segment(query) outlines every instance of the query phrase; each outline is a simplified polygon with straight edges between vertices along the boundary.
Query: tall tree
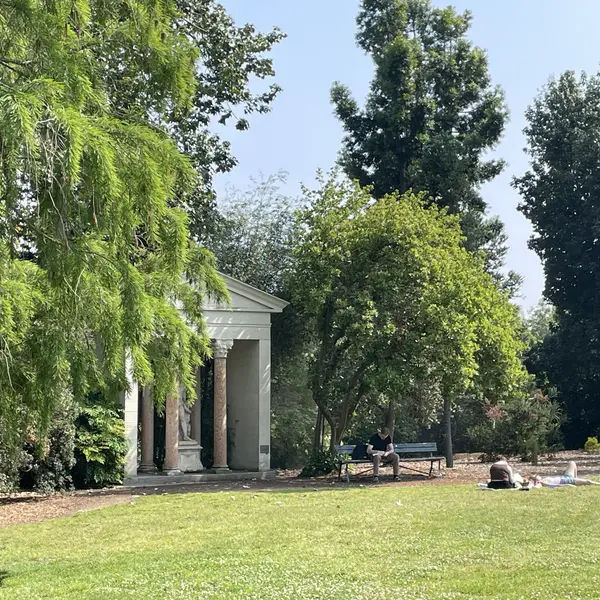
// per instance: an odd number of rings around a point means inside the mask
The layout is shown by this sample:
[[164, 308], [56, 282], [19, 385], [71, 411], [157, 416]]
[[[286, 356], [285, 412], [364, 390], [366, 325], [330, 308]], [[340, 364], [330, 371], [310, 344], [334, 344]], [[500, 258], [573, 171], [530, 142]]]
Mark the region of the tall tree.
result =
[[[368, 398], [381, 394], [389, 397], [400, 396], [413, 391], [414, 381], [428, 378], [439, 385], [446, 403], [446, 414], [449, 422], [453, 401], [474, 385], [499, 398], [513, 391], [523, 373], [519, 360], [519, 337], [514, 330], [519, 321], [516, 311], [484, 271], [480, 260], [461, 247], [462, 238], [457, 218], [445, 214], [435, 207], [426, 207], [423, 199], [410, 194], [385, 196], [374, 203], [369, 190], [330, 179], [317, 191], [307, 192], [309, 207], [300, 215], [296, 270], [291, 277], [292, 297], [306, 323], [315, 349], [311, 359], [311, 390], [316, 403], [331, 428], [331, 445], [339, 443], [358, 406]], [[448, 438], [448, 462], [452, 464], [451, 438]]]
[[218, 126], [233, 124], [237, 130], [246, 130], [250, 127], [249, 116], [256, 113], [267, 113], [282, 88], [272, 82], [261, 87], [260, 83], [273, 77], [274, 73], [270, 49], [286, 36], [276, 27], [266, 33], [258, 32], [252, 24], [236, 25], [233, 18], [217, 0], [175, 0], [178, 15], [173, 25], [195, 50], [196, 54], [194, 75], [195, 85], [189, 108], [183, 111], [151, 87], [153, 82], [135, 67], [135, 62], [129, 59], [139, 51], [135, 46], [124, 45], [118, 40], [105, 40], [97, 58], [103, 62], [103, 72], [116, 110], [134, 111], [142, 117], [169, 131], [198, 174], [193, 189], [178, 201], [189, 214], [191, 234], [197, 239], [204, 240], [216, 227], [218, 218], [212, 181], [214, 173], [229, 172], [237, 163], [229, 144], [220, 134]]
[[536, 359], [539, 367], [557, 387], [566, 410], [565, 441], [569, 447], [581, 447], [587, 436], [596, 434], [600, 425], [600, 310], [598, 304], [600, 289], [600, 174], [598, 167], [600, 155], [600, 76], [577, 76], [572, 72], [566, 72], [558, 78], [551, 80], [527, 111], [527, 152], [530, 158], [530, 169], [513, 183], [523, 198], [520, 209], [531, 222], [534, 232], [529, 244], [542, 260], [546, 278], [544, 297], [556, 307], [556, 328], [538, 350]]
[[[190, 241], [187, 215], [179, 208], [194, 185], [194, 170], [162, 123], [164, 114], [187, 114], [194, 105], [198, 51], [177, 25], [182, 17], [173, 0], [81, 0], [5, 1], [0, 19], [0, 335], [0, 421], [4, 431], [16, 431], [22, 418], [29, 422], [49, 414], [58, 397], [68, 386], [78, 401], [97, 388], [112, 394], [126, 385], [125, 358], [130, 357], [135, 378], [143, 383], [152, 378], [159, 400], [175, 389], [175, 378], [192, 390], [194, 367], [209, 350], [201, 312], [204, 292], [221, 297], [227, 292], [215, 272], [213, 255]], [[112, 76], [106, 57], [116, 53], [122, 51], [130, 78]], [[24, 259], [23, 244], [30, 246], [36, 262]], [[130, 103], [115, 101], [126, 96], [130, 92]], [[146, 82], [144, 87], [135, 87], [133, 80]]]
[[[502, 223], [497, 219], [485, 219], [486, 205], [479, 188], [498, 175], [504, 167], [504, 161], [484, 158], [500, 139], [508, 115], [502, 91], [491, 83], [485, 52], [471, 43], [466, 37], [472, 21], [470, 12], [459, 14], [452, 8], [434, 8], [430, 0], [363, 0], [357, 20], [359, 46], [374, 59], [375, 73], [365, 107], [361, 108], [346, 86], [335, 82], [331, 92], [335, 112], [346, 132], [340, 161], [347, 175], [364, 186], [371, 186], [375, 199], [397, 191], [402, 194], [408, 190], [427, 193], [430, 201], [454, 214], [460, 214], [468, 248], [473, 251], [484, 249], [488, 256], [488, 269], [501, 279], [498, 268], [502, 264], [506, 251], [506, 239]], [[518, 283], [516, 275], [503, 282], [512, 288]]]
[[207, 246], [216, 256], [220, 270], [229, 275], [269, 293], [277, 295], [287, 295], [285, 275], [292, 268], [295, 231], [294, 211], [298, 208], [299, 204], [281, 192], [280, 188], [286, 181], [287, 175], [282, 172], [275, 175], [252, 181], [249, 189], [241, 190], [232, 187], [228, 188], [219, 203], [220, 220], [215, 232], [207, 237]]

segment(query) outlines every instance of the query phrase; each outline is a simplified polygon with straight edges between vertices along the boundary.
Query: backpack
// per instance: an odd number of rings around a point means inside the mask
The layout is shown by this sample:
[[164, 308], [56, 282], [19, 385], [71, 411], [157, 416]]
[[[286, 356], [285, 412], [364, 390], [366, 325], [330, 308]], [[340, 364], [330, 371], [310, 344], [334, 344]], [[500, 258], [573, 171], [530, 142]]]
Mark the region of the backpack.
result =
[[357, 444], [353, 450], [351, 456], [352, 460], [363, 460], [368, 458], [367, 453], [367, 444]]

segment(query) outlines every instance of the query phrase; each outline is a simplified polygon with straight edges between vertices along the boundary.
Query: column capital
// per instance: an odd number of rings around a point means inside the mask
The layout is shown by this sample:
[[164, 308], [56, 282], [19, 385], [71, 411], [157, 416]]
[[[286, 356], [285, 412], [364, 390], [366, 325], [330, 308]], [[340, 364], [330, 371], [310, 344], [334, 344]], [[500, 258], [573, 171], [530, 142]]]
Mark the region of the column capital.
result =
[[229, 339], [223, 340], [212, 340], [213, 352], [213, 358], [226, 358], [229, 351], [233, 345], [233, 340]]

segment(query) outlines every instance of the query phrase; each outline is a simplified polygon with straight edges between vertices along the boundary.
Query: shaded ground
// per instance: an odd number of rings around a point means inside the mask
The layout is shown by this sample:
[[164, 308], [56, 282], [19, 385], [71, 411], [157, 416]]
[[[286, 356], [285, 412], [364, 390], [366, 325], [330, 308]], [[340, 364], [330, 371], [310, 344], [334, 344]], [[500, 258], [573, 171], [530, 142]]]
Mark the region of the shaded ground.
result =
[[[276, 491], [289, 490], [371, 486], [371, 473], [365, 470], [365, 465], [357, 465], [357, 472], [352, 474], [350, 485], [344, 481], [338, 482], [336, 475], [314, 478], [297, 478], [298, 471], [280, 471], [275, 481], [245, 481], [216, 483], [182, 484], [132, 489], [123, 487], [93, 491], [80, 491], [50, 496], [41, 496], [30, 493], [21, 493], [0, 497], [0, 528], [21, 524], [42, 521], [113, 505], [134, 502], [137, 496], [183, 493], [228, 491], [247, 492], [272, 490]], [[479, 454], [458, 454], [455, 458], [455, 469], [446, 469], [443, 478], [431, 478], [401, 470], [402, 480], [399, 484], [391, 481], [391, 469], [382, 469], [380, 486], [430, 486], [473, 483], [486, 480], [489, 472], [489, 464], [478, 462]], [[562, 471], [567, 461], [576, 460], [581, 477], [600, 477], [600, 454], [587, 454], [580, 451], [569, 451], [542, 457], [537, 467], [516, 460], [512, 461], [515, 471], [522, 473], [556, 474]], [[412, 463], [411, 466], [428, 470], [430, 463]]]
[[38, 496], [31, 494], [19, 494], [8, 497], [0, 497], [0, 528], [20, 524], [42, 521], [75, 514], [78, 512], [91, 510], [113, 505], [127, 503], [133, 499], [128, 489], [126, 493], [107, 492], [103, 494], [90, 494], [78, 492], [63, 494], [59, 494], [47, 497]]

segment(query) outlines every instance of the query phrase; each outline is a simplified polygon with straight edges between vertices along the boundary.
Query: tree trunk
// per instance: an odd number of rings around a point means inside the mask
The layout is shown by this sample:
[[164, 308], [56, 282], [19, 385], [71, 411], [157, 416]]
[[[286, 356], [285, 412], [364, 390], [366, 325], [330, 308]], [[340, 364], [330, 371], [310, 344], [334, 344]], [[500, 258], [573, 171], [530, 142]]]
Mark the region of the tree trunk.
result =
[[389, 429], [392, 442], [394, 437], [395, 423], [395, 406], [393, 400], [390, 399], [388, 405], [386, 413], [385, 422], [385, 426]]
[[536, 437], [532, 442], [531, 447], [531, 461], [533, 466], [537, 466], [538, 465], [539, 455], [539, 442]]
[[337, 429], [335, 425], [330, 422], [329, 421], [330, 429], [330, 440], [329, 449], [332, 453], [335, 449], [335, 445], [339, 444], [339, 441], [338, 436], [341, 437], [341, 433], [339, 434], [337, 433]]
[[322, 411], [319, 408], [317, 412], [317, 417], [315, 426], [313, 442], [313, 453], [317, 453], [322, 449], [323, 441], [323, 435], [324, 419]]
[[443, 417], [444, 425], [444, 448], [447, 468], [453, 468], [453, 459], [452, 436], [451, 404], [451, 400], [446, 397], [444, 400], [444, 413]]

